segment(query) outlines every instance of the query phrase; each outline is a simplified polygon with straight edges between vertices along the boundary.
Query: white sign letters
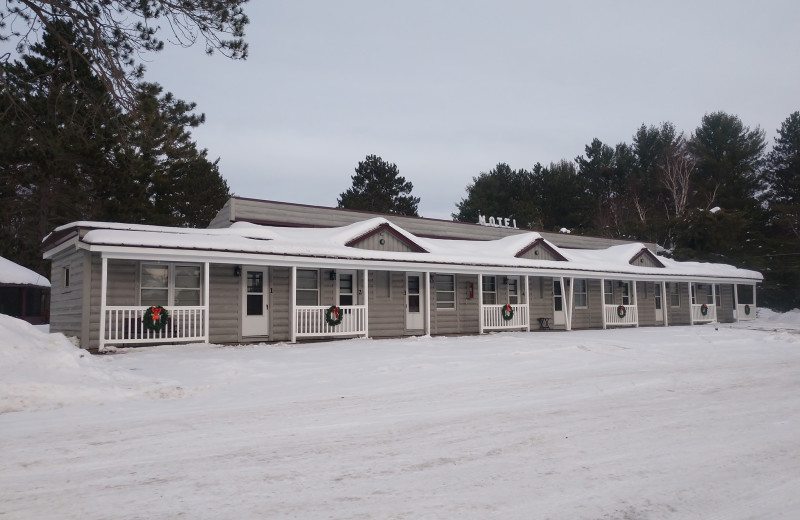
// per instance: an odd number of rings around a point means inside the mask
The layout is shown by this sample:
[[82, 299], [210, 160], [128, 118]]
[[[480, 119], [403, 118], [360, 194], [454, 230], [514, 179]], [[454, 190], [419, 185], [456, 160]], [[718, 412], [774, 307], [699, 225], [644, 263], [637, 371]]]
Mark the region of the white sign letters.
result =
[[516, 219], [489, 216], [487, 222], [487, 217], [479, 214], [478, 217], [478, 224], [483, 226], [498, 227], [508, 228], [513, 229], [517, 229]]

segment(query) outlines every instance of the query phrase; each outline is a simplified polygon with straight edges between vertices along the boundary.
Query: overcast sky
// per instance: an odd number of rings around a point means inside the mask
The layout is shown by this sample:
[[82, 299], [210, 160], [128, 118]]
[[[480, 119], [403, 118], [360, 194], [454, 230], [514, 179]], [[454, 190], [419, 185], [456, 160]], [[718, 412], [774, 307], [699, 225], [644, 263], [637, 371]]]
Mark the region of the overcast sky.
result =
[[800, 0], [660, 1], [396, 1], [272, 1], [254, 0], [244, 8], [251, 21], [246, 32], [251, 56], [244, 62], [205, 56], [201, 45], [190, 49], [170, 48], [149, 58], [147, 80], [159, 83], [182, 99], [196, 102], [208, 121], [193, 133], [200, 147], [208, 148], [211, 159], [220, 158], [221, 171], [235, 195], [335, 207], [338, 195], [349, 187], [355, 166], [371, 153], [397, 165], [401, 175], [413, 183], [421, 216], [449, 219], [473, 177], [503, 161], [516, 169], [577, 157], [595, 137], [610, 145], [629, 141], [639, 125], [670, 121], [690, 135], [706, 112], [722, 111], [738, 115], [747, 126], [765, 128], [771, 145], [776, 130], [790, 113], [800, 109]]

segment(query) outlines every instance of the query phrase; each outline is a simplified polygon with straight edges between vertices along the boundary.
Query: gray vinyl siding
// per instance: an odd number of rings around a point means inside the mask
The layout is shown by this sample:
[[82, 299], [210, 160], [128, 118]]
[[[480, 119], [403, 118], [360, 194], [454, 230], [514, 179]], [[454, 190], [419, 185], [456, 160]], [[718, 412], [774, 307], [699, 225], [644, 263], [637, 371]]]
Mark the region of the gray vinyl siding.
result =
[[679, 283], [680, 307], [672, 307], [669, 295], [669, 288], [667, 292], [667, 298], [665, 301], [666, 306], [665, 307], [669, 314], [669, 325], [690, 325], [691, 321], [691, 302], [689, 294], [689, 284], [686, 282], [669, 282], [670, 286], [675, 283]]
[[519, 257], [532, 260], [560, 260], [554, 256], [550, 250], [545, 247], [541, 245], [537, 245]]
[[232, 213], [233, 209], [232, 207], [237, 199], [231, 198], [223, 206], [209, 224], [207, 228], [222, 228], [229, 227], [233, 221], [233, 217]]
[[[478, 275], [455, 275], [455, 309], [436, 309], [436, 292], [434, 283], [430, 283], [431, 292], [429, 302], [431, 306], [431, 334], [466, 334], [479, 332], [479, 301], [477, 294]], [[470, 282], [474, 289], [473, 297], [469, 299], [468, 290]]]
[[89, 348], [97, 348], [99, 344], [100, 330], [99, 332], [101, 297], [101, 281], [102, 267], [100, 255], [94, 252], [91, 256], [91, 289], [89, 292], [89, 309], [88, 326], [89, 330], [88, 339], [88, 344]]
[[729, 323], [734, 321], [733, 314], [734, 307], [733, 290], [733, 284], [720, 284], [721, 307], [717, 307], [717, 318], [719, 322]]
[[541, 328], [538, 318], [542, 317], [552, 319], [554, 314], [553, 303], [553, 283], [551, 277], [536, 277], [530, 276], [529, 281], [530, 309], [530, 320], [531, 330], [536, 330]]
[[[369, 250], [395, 252], [413, 252], [412, 248], [407, 244], [390, 233], [386, 232], [385, 233], [375, 234], [368, 237], [352, 245], [352, 247]], [[379, 243], [384, 239], [384, 244]]]
[[290, 286], [291, 268], [287, 267], [272, 267], [269, 269], [270, 284], [272, 291], [270, 298], [270, 326], [271, 330], [270, 339], [274, 341], [287, 341], [291, 339], [291, 301]]
[[587, 308], [575, 308], [573, 304], [572, 329], [597, 329], [602, 328], [602, 320], [603, 306], [601, 290], [601, 281], [598, 279], [587, 279]]
[[[369, 336], [374, 337], [393, 337], [405, 335], [405, 272], [388, 272], [389, 280], [389, 293], [387, 297], [383, 291], [378, 288], [376, 277], [380, 278], [384, 276], [373, 271], [369, 271], [369, 314], [368, 318]], [[385, 295], [382, 297], [377, 297], [378, 292]]]
[[[69, 252], [55, 256], [51, 262], [51, 279], [50, 328], [51, 332], [63, 333], [65, 336], [83, 338], [88, 331], [82, 330], [83, 306], [84, 302], [85, 258], [88, 253], [82, 250], [69, 250]], [[70, 287], [64, 287], [64, 267], [69, 267], [70, 273]]]
[[226, 343], [237, 342], [241, 340], [241, 290], [242, 278], [233, 275], [233, 267], [229, 264], [210, 264], [209, 272], [209, 341], [213, 343]]
[[[636, 282], [637, 292], [637, 300], [638, 320], [639, 326], [656, 326], [655, 313], [655, 290], [653, 282]], [[664, 303], [662, 298], [662, 309]]]
[[138, 305], [139, 269], [140, 262], [133, 260], [108, 260], [107, 269], [107, 305], [112, 306], [127, 306]]

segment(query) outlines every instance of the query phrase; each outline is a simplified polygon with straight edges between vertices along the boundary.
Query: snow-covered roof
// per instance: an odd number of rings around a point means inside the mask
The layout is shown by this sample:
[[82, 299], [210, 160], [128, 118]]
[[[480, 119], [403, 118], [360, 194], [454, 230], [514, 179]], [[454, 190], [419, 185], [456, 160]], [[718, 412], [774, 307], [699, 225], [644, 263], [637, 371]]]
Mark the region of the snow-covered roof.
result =
[[51, 285], [48, 279], [37, 273], [25, 267], [15, 263], [5, 258], [0, 257], [0, 284], [19, 285], [27, 285], [41, 287], [50, 287]]
[[[385, 266], [395, 262], [412, 269], [430, 267], [441, 270], [441, 266], [478, 266], [490, 268], [506, 268], [514, 272], [539, 270], [558, 271], [570, 276], [584, 274], [596, 276], [606, 273], [630, 275], [634, 278], [655, 278], [664, 279], [688, 277], [731, 278], [753, 281], [763, 280], [760, 273], [722, 264], [674, 261], [663, 257], [657, 257], [664, 267], [631, 265], [630, 261], [646, 247], [641, 243], [633, 243], [602, 249], [570, 249], [560, 248], [545, 240], [536, 232], [523, 233], [489, 241], [440, 239], [418, 237], [383, 218], [377, 217], [341, 227], [328, 228], [274, 227], [241, 222], [219, 229], [198, 229], [91, 222], [78, 222], [59, 228], [54, 232], [63, 232], [73, 228], [89, 229], [80, 241], [92, 250], [105, 251], [135, 248], [157, 249], [165, 255], [187, 250], [214, 253], [216, 261], [243, 262], [242, 255], [272, 256], [288, 263], [287, 258], [298, 257], [343, 261], [380, 263]], [[383, 226], [391, 228], [393, 232], [418, 246], [420, 250], [399, 252], [356, 248], [347, 245]], [[520, 258], [516, 257], [519, 251], [539, 240], [568, 261]]]

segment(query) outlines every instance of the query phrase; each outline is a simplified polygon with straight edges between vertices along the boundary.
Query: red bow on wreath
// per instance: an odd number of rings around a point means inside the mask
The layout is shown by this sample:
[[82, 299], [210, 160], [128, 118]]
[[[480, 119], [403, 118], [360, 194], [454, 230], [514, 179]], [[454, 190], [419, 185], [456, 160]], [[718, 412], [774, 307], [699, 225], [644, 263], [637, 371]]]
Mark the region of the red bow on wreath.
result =
[[339, 309], [338, 307], [334, 307], [332, 311], [332, 314], [335, 320], [338, 320], [339, 318]]
[[511, 309], [510, 304], [507, 304], [505, 307], [505, 308], [507, 312], [511, 312], [512, 311], [512, 307]]
[[160, 316], [162, 310], [164, 310], [160, 307], [156, 308], [155, 306], [150, 308], [150, 310], [152, 314], [152, 321], [155, 322], [159, 322], [160, 320]]

